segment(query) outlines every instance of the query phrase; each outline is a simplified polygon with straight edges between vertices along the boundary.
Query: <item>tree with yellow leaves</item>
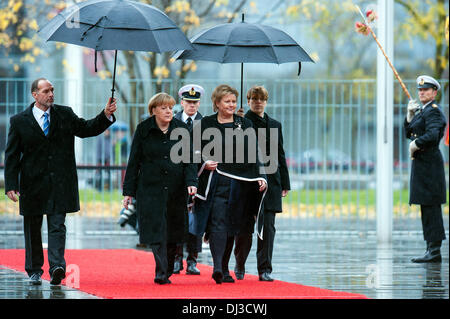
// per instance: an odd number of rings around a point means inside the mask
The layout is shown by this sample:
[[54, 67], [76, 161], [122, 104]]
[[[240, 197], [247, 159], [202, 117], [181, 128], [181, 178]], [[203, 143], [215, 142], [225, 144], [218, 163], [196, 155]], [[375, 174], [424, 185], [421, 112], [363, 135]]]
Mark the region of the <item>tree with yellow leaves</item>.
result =
[[435, 55], [428, 59], [427, 63], [433, 71], [432, 76], [437, 79], [442, 78], [445, 70], [448, 70], [449, 60], [449, 47], [448, 36], [446, 39], [446, 31], [448, 34], [448, 18], [449, 2], [444, 0], [411, 1], [399, 0], [394, 1], [402, 6], [407, 12], [409, 16], [407, 20], [400, 26], [401, 37], [410, 40], [415, 37], [425, 40], [432, 39], [434, 43], [434, 53], [432, 49], [429, 53]]
[[[327, 68], [326, 77], [332, 77], [336, 74], [340, 77], [354, 78], [356, 76], [361, 77], [370, 72], [375, 70], [375, 59], [370, 66], [363, 63], [363, 57], [372, 51], [366, 49], [355, 36], [350, 33], [354, 30], [347, 21], [354, 21], [359, 15], [355, 10], [355, 3], [363, 7], [374, 5], [375, 1], [355, 0], [345, 0], [341, 1], [327, 0], [287, 0], [280, 8], [284, 9], [289, 22], [295, 22], [302, 21], [302, 25], [307, 23], [314, 37], [320, 39], [320, 43], [327, 51], [325, 55]], [[449, 8], [449, 0], [394, 0], [396, 13], [401, 13], [404, 21], [396, 21], [395, 40], [397, 44], [402, 40], [421, 40], [431, 42], [432, 47], [429, 51], [430, 57], [426, 62], [434, 78], [442, 78], [449, 62], [449, 49], [448, 42], [445, 38], [445, 25]], [[416, 76], [417, 69], [407, 68], [405, 76]], [[408, 64], [420, 67], [420, 61]], [[345, 68], [336, 69], [340, 66], [345, 66]], [[353, 54], [345, 54], [349, 51]]]
[[[44, 57], [53, 56], [53, 51], [65, 47], [63, 43], [44, 43], [36, 31], [64, 9], [80, 0], [65, 1], [59, 0], [7, 0], [0, 3], [0, 52], [6, 56], [11, 55], [17, 58], [12, 70], [18, 72], [34, 64], [40, 56]], [[159, 54], [148, 52], [119, 51], [117, 72], [123, 73], [121, 79], [127, 79], [131, 86], [127, 91], [121, 89], [119, 80], [116, 89], [123, 102], [136, 105], [147, 101], [137, 101], [145, 97], [143, 84], [138, 80], [144, 78], [153, 78], [159, 80], [156, 90], [162, 90], [162, 80], [167, 79], [177, 80], [185, 78], [189, 72], [195, 72], [197, 68], [195, 61], [182, 61], [178, 62], [170, 61], [171, 52]], [[189, 38], [201, 29], [219, 23], [231, 22], [237, 15], [247, 0], [232, 1], [224, 0], [133, 0], [153, 5], [163, 11], [172, 19]], [[103, 79], [111, 77], [113, 62], [108, 53], [102, 51], [98, 53], [103, 61], [103, 68], [98, 70], [97, 75]], [[62, 68], [70, 70], [70, 61], [62, 60]], [[85, 49], [84, 54], [93, 54], [90, 50]]]
[[[11, 54], [16, 55], [18, 54], [22, 56], [20, 60], [21, 64], [27, 62], [34, 63], [37, 56], [39, 56], [42, 52], [40, 49], [36, 48], [35, 43], [37, 40], [37, 35], [35, 34], [38, 29], [38, 25], [36, 19], [32, 17], [28, 17], [25, 13], [26, 9], [26, 4], [20, 0], [18, 1], [11, 0], [3, 2], [3, 6], [0, 6], [0, 50], [7, 58]], [[15, 62], [13, 65], [13, 69], [16, 73], [21, 69], [20, 64]]]

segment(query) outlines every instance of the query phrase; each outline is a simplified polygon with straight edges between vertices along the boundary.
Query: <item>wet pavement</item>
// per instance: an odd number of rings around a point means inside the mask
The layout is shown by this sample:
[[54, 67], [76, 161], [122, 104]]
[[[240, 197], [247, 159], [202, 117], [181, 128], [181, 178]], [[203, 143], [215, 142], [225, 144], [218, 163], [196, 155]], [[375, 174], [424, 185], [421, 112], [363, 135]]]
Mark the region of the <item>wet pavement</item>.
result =
[[[392, 243], [382, 244], [377, 242], [376, 233], [372, 231], [342, 230], [320, 230], [320, 226], [312, 227], [308, 230], [297, 226], [302, 220], [278, 218], [276, 222], [277, 229], [273, 260], [272, 278], [285, 281], [339, 291], [358, 293], [374, 299], [449, 299], [449, 249], [448, 240], [444, 241], [441, 250], [443, 259], [442, 263], [424, 264], [415, 264], [410, 261], [411, 257], [422, 256], [425, 250], [425, 244], [420, 230], [412, 231], [408, 230], [394, 231]], [[66, 223], [68, 230], [66, 249], [121, 249], [135, 248], [139, 238], [129, 226], [124, 229], [109, 227], [105, 224], [104, 230], [92, 230], [86, 225], [89, 221], [82, 218], [70, 218]], [[44, 280], [42, 286], [31, 286], [25, 274], [0, 266], [0, 299], [24, 299], [28, 298], [47, 299], [53, 298], [74, 299], [87, 299], [96, 297], [66, 286], [53, 286]], [[20, 219], [17, 228], [9, 227], [9, 231], [0, 231], [0, 248], [24, 248]], [[256, 239], [254, 235], [254, 242], [246, 267], [247, 273], [256, 274]], [[208, 245], [204, 244], [198, 259], [199, 263], [212, 265], [212, 260]], [[448, 239], [448, 219], [445, 219], [446, 234]], [[230, 262], [230, 270], [234, 269], [234, 257]], [[44, 226], [43, 240], [45, 243], [46, 235]], [[185, 276], [184, 271], [174, 276]]]

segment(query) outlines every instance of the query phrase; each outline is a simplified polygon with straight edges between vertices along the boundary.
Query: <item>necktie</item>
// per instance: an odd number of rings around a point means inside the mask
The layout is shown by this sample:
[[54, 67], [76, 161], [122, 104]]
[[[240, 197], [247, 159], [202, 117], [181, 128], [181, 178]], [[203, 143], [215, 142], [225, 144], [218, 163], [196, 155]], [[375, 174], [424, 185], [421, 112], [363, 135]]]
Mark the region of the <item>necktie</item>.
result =
[[48, 119], [49, 114], [48, 113], [45, 113], [43, 114], [44, 118], [43, 129], [45, 136], [47, 136], [49, 131], [49, 117]]
[[188, 117], [187, 121], [186, 119], [186, 124], [187, 124], [189, 129], [191, 129], [192, 125], [193, 122], [191, 117]]

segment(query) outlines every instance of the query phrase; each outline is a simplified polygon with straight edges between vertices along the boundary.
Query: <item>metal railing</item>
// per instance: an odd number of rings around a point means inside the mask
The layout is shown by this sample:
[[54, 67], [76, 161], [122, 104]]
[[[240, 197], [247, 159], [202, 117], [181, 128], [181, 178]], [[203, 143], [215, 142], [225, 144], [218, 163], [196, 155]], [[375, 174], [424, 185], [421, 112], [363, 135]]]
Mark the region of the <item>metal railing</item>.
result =
[[[279, 217], [295, 217], [303, 219], [301, 226], [308, 230], [315, 228], [366, 232], [375, 230], [376, 158], [376, 80], [269, 80], [247, 80], [244, 85], [244, 91], [252, 85], [263, 85], [269, 90], [267, 113], [282, 123], [285, 149], [290, 173], [292, 190], [284, 200], [284, 213]], [[88, 231], [106, 231], [119, 230], [114, 221], [118, 218], [121, 207], [121, 184], [135, 126], [147, 115], [147, 101], [155, 92], [164, 91], [176, 97], [177, 88], [188, 83], [167, 81], [142, 80], [118, 81], [118, 110], [115, 117], [124, 125], [111, 130], [110, 147], [107, 153], [97, 154], [100, 146], [105, 144], [105, 135], [81, 140], [77, 144], [77, 155], [81, 209], [77, 215], [92, 219]], [[410, 163], [407, 148], [409, 144], [404, 135], [403, 124], [407, 100], [396, 82], [394, 108], [394, 202], [393, 213], [395, 230], [420, 230], [419, 211], [418, 207], [408, 205], [408, 194]], [[32, 100], [29, 91], [31, 79], [0, 79], [0, 171], [4, 162], [4, 154], [10, 117], [26, 108]], [[82, 105], [75, 106], [81, 111], [80, 117], [90, 118], [99, 113], [105, 104], [110, 92], [110, 82], [93, 79], [82, 83], [83, 90]], [[213, 90], [218, 84], [226, 83], [238, 88], [239, 81], [194, 80], [205, 88], [205, 94], [201, 102], [200, 111], [203, 115], [212, 113], [210, 97]], [[59, 79], [51, 81], [55, 85], [56, 103], [74, 106], [67, 99], [67, 92], [70, 88], [66, 80]], [[18, 219], [18, 205], [11, 203], [5, 198], [0, 200], [0, 218]], [[444, 91], [440, 100], [441, 107], [448, 118], [449, 108], [448, 95]], [[441, 145], [446, 164], [446, 177], [448, 181], [448, 146]], [[411, 92], [415, 92], [415, 81], [409, 79], [406, 84]], [[6, 224], [0, 223], [0, 231], [8, 231]], [[445, 219], [448, 219], [448, 204], [444, 208]], [[0, 189], [2, 186], [3, 172], [0, 177]], [[445, 85], [449, 80], [441, 80], [441, 84]], [[178, 104], [175, 109], [181, 110]]]

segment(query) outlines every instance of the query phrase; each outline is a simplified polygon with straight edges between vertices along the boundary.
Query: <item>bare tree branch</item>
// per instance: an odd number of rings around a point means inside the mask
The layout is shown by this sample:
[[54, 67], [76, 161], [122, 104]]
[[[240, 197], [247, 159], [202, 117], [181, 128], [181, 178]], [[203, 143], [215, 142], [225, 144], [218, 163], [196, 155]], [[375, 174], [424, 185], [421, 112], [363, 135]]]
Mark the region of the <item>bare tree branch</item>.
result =
[[227, 23], [231, 23], [234, 19], [236, 15], [242, 8], [245, 4], [246, 4], [247, 0], [241, 0], [241, 1], [237, 7], [233, 11], [233, 12], [232, 16], [228, 19]]
[[200, 19], [201, 18], [207, 15], [211, 11], [215, 4], [217, 0], [212, 0], [202, 13], [201, 13], [197, 15]]

